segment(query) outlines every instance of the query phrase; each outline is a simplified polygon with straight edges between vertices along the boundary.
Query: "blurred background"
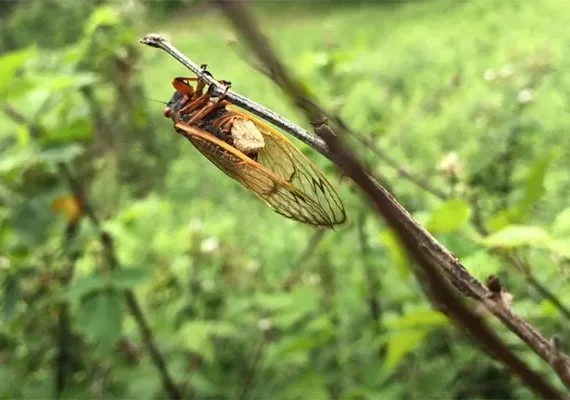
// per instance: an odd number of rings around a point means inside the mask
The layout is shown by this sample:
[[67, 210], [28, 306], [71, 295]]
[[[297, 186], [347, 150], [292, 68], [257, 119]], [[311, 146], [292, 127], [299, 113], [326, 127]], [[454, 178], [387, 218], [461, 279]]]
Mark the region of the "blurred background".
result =
[[[0, 399], [159, 399], [173, 396], [163, 388], [167, 374], [184, 398], [247, 399], [398, 399], [402, 398], [505, 399], [532, 398], [531, 392], [429, 306], [411, 272], [406, 256], [395, 239], [350, 184], [323, 157], [292, 139], [324, 171], [343, 199], [350, 220], [335, 231], [320, 232], [277, 215], [213, 166], [174, 130], [161, 111], [172, 94], [171, 78], [191, 74], [165, 53], [137, 43], [145, 33], [160, 32], [197, 64], [205, 63], [216, 78], [232, 81], [233, 89], [307, 128], [308, 124], [272, 82], [250, 66], [251, 54], [213, 5], [205, 1], [99, 0], [0, 1]], [[513, 309], [549, 336], [569, 337], [570, 315], [570, 207], [569, 150], [570, 40], [568, 4], [557, 0], [500, 2], [469, 0], [464, 1], [380, 2], [325, 1], [305, 2], [249, 2], [259, 22], [283, 60], [310, 91], [360, 135], [347, 140], [405, 207], [458, 257], [477, 279], [497, 274], [513, 296]], [[558, 385], [548, 366], [494, 320], [488, 320], [522, 358]], [[149, 342], [122, 291], [133, 292], [164, 364], [162, 374], [149, 354]], [[100, 226], [82, 216], [68, 174], [83, 190]], [[98, 232], [102, 228], [111, 235], [118, 268], [114, 268]]]

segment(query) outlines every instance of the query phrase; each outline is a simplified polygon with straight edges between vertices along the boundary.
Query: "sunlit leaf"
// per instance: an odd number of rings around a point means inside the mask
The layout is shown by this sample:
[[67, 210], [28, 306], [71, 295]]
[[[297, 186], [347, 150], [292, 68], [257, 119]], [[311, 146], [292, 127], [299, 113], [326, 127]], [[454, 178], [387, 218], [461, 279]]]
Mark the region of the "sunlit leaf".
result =
[[388, 251], [389, 257], [392, 263], [397, 269], [401, 277], [405, 277], [408, 275], [410, 266], [409, 261], [404, 249], [400, 245], [395, 236], [391, 231], [387, 230], [381, 233], [380, 238], [381, 243], [385, 246]]
[[547, 232], [540, 227], [520, 225], [512, 225], [488, 236], [483, 241], [484, 244], [489, 247], [496, 247], [511, 248], [525, 246], [536, 246], [541, 247], [545, 245], [549, 242], [550, 238]]
[[496, 232], [510, 225], [515, 223], [518, 219], [519, 215], [519, 208], [513, 207], [498, 212], [487, 220], [486, 225], [487, 229], [491, 232]]
[[462, 227], [469, 219], [471, 211], [469, 205], [464, 201], [457, 199], [452, 199], [446, 201], [437, 208], [432, 214], [430, 219], [426, 225], [426, 228], [433, 233], [445, 233], [452, 232]]
[[404, 357], [419, 347], [429, 332], [429, 330], [414, 329], [416, 330], [407, 330], [391, 334], [387, 344], [387, 350], [384, 367], [388, 371], [392, 370], [401, 362]]
[[80, 326], [91, 344], [93, 344], [98, 351], [103, 354], [109, 353], [114, 347], [121, 334], [122, 328], [122, 320], [124, 296], [122, 292], [108, 289], [107, 290], [91, 294], [83, 299], [80, 313]]
[[438, 311], [430, 309], [423, 310], [418, 310], [410, 311], [399, 317], [394, 319], [388, 319], [386, 322], [386, 326], [388, 326], [392, 329], [402, 329], [422, 327], [435, 327], [448, 325], [449, 320], [445, 315]]
[[548, 247], [553, 253], [566, 259], [570, 260], [570, 238], [566, 239], [556, 239], [549, 242], [549, 246]]
[[570, 206], [556, 215], [552, 228], [552, 232], [554, 235], [563, 236], [570, 235]]
[[89, 18], [84, 28], [85, 34], [90, 35], [98, 28], [101, 26], [111, 26], [115, 25], [120, 22], [120, 17], [117, 11], [112, 7], [98, 7], [92, 14]]
[[534, 205], [542, 196], [544, 192], [544, 180], [549, 167], [552, 160], [552, 156], [545, 156], [538, 159], [531, 165], [525, 181], [524, 191], [524, 195], [519, 205], [522, 219], [516, 222], [522, 223], [527, 214], [531, 211]]
[[0, 94], [2, 94], [2, 98], [4, 98], [6, 89], [10, 87], [17, 72], [25, 63], [28, 60], [36, 55], [37, 51], [36, 47], [29, 47], [9, 53], [4, 53], [0, 58]]

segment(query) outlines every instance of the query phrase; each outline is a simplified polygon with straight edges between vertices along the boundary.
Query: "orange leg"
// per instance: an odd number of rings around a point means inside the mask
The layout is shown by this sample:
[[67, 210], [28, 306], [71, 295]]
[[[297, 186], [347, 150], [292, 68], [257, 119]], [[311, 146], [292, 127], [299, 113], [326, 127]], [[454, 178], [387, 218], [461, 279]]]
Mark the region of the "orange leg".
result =
[[184, 115], [189, 114], [198, 109], [208, 104], [210, 98], [210, 94], [204, 94], [192, 100], [182, 108], [178, 111], [180, 115]]
[[220, 107], [217, 103], [210, 103], [198, 111], [195, 115], [192, 116], [190, 120], [186, 122], [187, 124], [191, 125], [195, 124], [207, 116], [207, 115], [216, 110]]

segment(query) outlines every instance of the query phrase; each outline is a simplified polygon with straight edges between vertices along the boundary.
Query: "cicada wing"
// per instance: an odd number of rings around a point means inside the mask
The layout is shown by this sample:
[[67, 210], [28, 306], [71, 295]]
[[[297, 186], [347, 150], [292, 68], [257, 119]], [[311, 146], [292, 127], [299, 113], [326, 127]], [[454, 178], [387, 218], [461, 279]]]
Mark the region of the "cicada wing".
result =
[[262, 134], [265, 144], [262, 150], [258, 152], [257, 162], [260, 163], [313, 201], [319, 209], [319, 213], [326, 215], [330, 225], [341, 224], [346, 220], [346, 214], [342, 201], [337, 193], [321, 171], [296, 147], [283, 135], [271, 126], [259, 120], [232, 107], [228, 107], [234, 112], [252, 121]]
[[225, 142], [202, 130], [184, 123], [177, 123], [175, 127], [188, 138], [199, 151], [228, 176], [234, 179], [261, 198], [266, 204], [285, 217], [316, 226], [331, 227], [335, 223], [319, 204], [293, 185], [264, 166], [248, 157]]

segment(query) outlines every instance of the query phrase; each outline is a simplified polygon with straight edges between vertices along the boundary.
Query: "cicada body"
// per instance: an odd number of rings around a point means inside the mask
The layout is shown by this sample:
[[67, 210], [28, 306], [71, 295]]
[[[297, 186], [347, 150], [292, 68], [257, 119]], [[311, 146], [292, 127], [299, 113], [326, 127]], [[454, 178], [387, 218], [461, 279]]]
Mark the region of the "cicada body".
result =
[[204, 89], [204, 85], [199, 81], [196, 88], [191, 85], [188, 78], [177, 78], [172, 82], [176, 90], [164, 110], [164, 115], [174, 121], [176, 131], [184, 136], [206, 157], [227, 175], [254, 193], [270, 207], [283, 216], [311, 225], [324, 228], [331, 228], [342, 223], [347, 219], [341, 199], [321, 171], [284, 136], [271, 126], [231, 105], [221, 97], [213, 98]]

